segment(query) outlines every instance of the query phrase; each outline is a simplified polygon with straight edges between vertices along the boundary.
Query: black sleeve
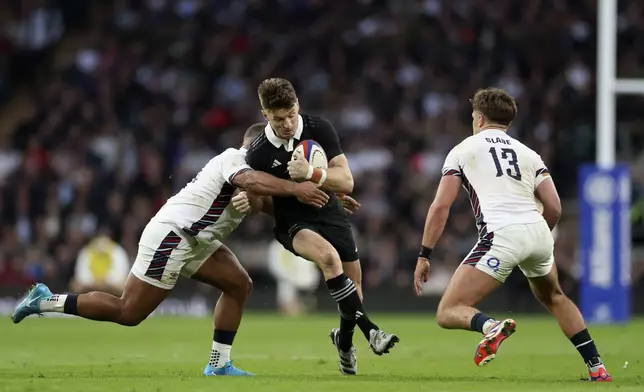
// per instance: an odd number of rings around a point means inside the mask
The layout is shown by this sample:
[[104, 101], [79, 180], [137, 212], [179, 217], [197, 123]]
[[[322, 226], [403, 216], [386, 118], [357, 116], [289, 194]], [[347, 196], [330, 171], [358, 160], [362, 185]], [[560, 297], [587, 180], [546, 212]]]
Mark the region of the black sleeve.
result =
[[270, 168], [265, 167], [265, 160], [263, 157], [262, 151], [258, 148], [250, 148], [246, 155], [246, 162], [252, 169], [262, 171], [266, 171]]
[[330, 161], [337, 156], [343, 154], [338, 135], [332, 124], [327, 120], [323, 119], [319, 119], [318, 126], [313, 129], [313, 139], [321, 145], [325, 152], [329, 161]]

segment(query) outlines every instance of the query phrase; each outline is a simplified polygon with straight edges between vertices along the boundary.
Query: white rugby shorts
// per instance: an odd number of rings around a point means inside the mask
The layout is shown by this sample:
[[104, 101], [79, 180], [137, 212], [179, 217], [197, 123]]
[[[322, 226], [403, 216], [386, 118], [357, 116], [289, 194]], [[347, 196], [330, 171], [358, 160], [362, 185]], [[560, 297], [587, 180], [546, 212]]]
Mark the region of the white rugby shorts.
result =
[[517, 224], [505, 227], [488, 234], [480, 239], [463, 261], [462, 264], [473, 266], [501, 282], [505, 281], [515, 267], [518, 267], [527, 278], [533, 278], [545, 276], [550, 272], [554, 263], [554, 239], [546, 221], [534, 223], [524, 224]]
[[137, 257], [130, 272], [139, 279], [151, 285], [168, 290], [172, 289], [176, 284], [180, 275], [188, 278], [195, 274], [204, 262], [223, 245], [218, 239], [208, 243], [199, 242], [194, 238], [173, 226], [156, 222], [150, 222], [144, 229], [139, 242]]

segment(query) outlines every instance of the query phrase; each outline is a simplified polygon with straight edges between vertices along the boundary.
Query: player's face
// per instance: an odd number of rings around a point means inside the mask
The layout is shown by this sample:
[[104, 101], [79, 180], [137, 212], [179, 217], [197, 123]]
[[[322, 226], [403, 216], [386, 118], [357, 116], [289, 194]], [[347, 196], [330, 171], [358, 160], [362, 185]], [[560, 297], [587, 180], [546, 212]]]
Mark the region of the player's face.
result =
[[266, 110], [262, 112], [264, 116], [269, 122], [277, 137], [288, 140], [294, 137], [298, 125], [299, 117], [299, 105], [297, 102], [292, 108], [288, 109]]

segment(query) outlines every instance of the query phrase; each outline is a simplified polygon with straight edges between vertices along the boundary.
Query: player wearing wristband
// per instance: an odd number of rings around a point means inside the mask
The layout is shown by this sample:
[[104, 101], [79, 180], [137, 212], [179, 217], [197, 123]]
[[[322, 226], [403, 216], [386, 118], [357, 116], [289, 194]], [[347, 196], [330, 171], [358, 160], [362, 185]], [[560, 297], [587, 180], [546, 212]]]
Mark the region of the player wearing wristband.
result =
[[[527, 278], [534, 295], [557, 320], [563, 332], [575, 347], [586, 365], [592, 381], [612, 381], [611, 375], [607, 372], [578, 308], [563, 292], [559, 284], [556, 266], [554, 262], [554, 241], [551, 231], [557, 223], [561, 213], [561, 204], [555, 185], [543, 161], [537, 153], [506, 133], [517, 112], [515, 100], [503, 90], [492, 88], [478, 91], [472, 100], [473, 134], [453, 149], [446, 158], [436, 196], [428, 212], [420, 250], [414, 275], [414, 283], [417, 295], [422, 295], [422, 283], [426, 282], [429, 274], [431, 251], [441, 235], [448, 217], [450, 208], [462, 185], [468, 193], [479, 233], [479, 240], [454, 274], [439, 304], [436, 317], [438, 323], [442, 328], [473, 330], [484, 335], [475, 352], [475, 362], [479, 367], [494, 359], [502, 342], [513, 334], [517, 323], [511, 319], [497, 321], [474, 307], [500, 286], [517, 266]], [[536, 199], [544, 206], [541, 212]]]
[[[362, 304], [361, 279], [361, 269], [357, 250], [349, 220], [335, 194], [350, 194], [353, 189], [353, 179], [346, 156], [342, 152], [338, 135], [329, 121], [299, 113], [299, 103], [294, 89], [289, 81], [277, 78], [264, 80], [259, 86], [258, 93], [263, 115], [268, 121], [263, 132], [252, 144], [246, 156], [247, 163], [254, 169], [264, 171], [278, 177], [297, 181], [312, 180], [331, 195], [328, 202], [323, 208], [313, 208], [301, 203], [294, 197], [273, 197], [273, 212], [275, 219], [274, 236], [283, 246], [294, 254], [316, 263], [322, 271], [330, 294], [336, 300], [341, 317], [340, 328], [331, 330], [331, 337], [340, 357], [340, 369], [343, 374], [353, 375], [357, 374], [357, 363], [352, 339], [355, 326], [359, 327], [368, 341], [372, 351], [378, 355], [386, 353], [398, 341], [398, 337], [380, 330], [367, 316]], [[301, 140], [315, 140], [325, 151], [329, 164], [327, 170], [312, 168], [304, 158], [291, 161], [294, 148]]]

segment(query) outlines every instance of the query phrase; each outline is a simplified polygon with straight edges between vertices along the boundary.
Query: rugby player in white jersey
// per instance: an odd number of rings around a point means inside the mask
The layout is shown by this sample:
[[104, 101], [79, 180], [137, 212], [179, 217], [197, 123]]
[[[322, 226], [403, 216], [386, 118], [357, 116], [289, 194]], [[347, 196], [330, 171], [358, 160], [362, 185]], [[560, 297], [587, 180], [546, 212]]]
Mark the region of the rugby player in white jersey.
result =
[[[507, 134], [508, 128], [515, 117], [517, 108], [514, 99], [503, 90], [491, 88], [477, 91], [472, 100], [473, 134], [451, 150], [445, 161], [442, 177], [435, 198], [428, 211], [421, 247], [414, 275], [415, 294], [422, 295], [422, 285], [428, 278], [431, 253], [443, 231], [452, 205], [462, 185], [468, 193], [479, 233], [479, 240], [454, 274], [439, 304], [436, 317], [439, 325], [444, 328], [476, 331], [484, 335], [475, 352], [475, 362], [479, 367], [494, 359], [501, 343], [515, 331], [516, 323], [512, 318], [499, 321], [473, 308], [502, 284], [515, 267], [519, 268], [528, 279], [532, 292], [557, 320], [562, 330], [579, 352], [587, 367], [592, 381], [611, 381], [578, 308], [561, 290], [553, 255], [554, 243], [551, 231], [557, 223], [561, 213], [561, 204], [555, 185], [544, 163], [538, 154]], [[543, 204], [543, 213], [539, 212], [535, 197]]]
[[204, 371], [206, 376], [240, 376], [253, 375], [233, 366], [230, 357], [231, 347], [240, 323], [244, 305], [251, 292], [252, 281], [231, 250], [221, 243], [241, 222], [246, 215], [234, 209], [234, 191], [239, 187], [260, 195], [295, 196], [302, 202], [319, 207], [327, 204], [328, 196], [311, 182], [297, 183], [277, 178], [269, 174], [252, 170], [245, 162], [246, 148], [262, 130], [262, 126], [248, 129], [241, 149], [228, 149], [208, 162], [198, 175], [177, 194], [169, 199], [144, 229], [140, 239], [138, 253], [120, 298], [107, 293], [95, 291], [84, 294], [53, 294], [46, 285], [40, 283], [34, 286], [12, 315], [13, 322], [18, 323], [29, 315], [50, 312], [66, 313], [97, 321], [107, 321], [126, 326], [136, 326], [150, 315], [166, 297], [181, 275], [219, 288], [222, 292], [214, 310], [214, 335], [210, 359]]

